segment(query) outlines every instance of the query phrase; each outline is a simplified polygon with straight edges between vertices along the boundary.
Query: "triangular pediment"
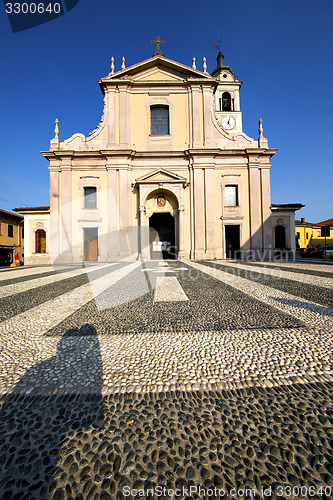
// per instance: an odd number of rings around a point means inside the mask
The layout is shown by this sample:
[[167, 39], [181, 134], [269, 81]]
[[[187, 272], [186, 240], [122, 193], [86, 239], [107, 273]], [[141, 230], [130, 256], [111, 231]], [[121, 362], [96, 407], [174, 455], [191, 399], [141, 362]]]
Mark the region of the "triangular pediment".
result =
[[159, 169], [144, 175], [137, 179], [136, 178], [136, 183], [161, 183], [165, 182], [172, 183], [185, 183], [188, 181], [184, 178], [172, 172], [163, 169]]
[[209, 74], [166, 58], [160, 55], [157, 55], [149, 59], [124, 69], [108, 75], [100, 80], [100, 84], [102, 85], [113, 80], [125, 79], [136, 80], [145, 80], [149, 81], [154, 80], [166, 81], [175, 80], [187, 80], [192, 78], [199, 79], [213, 79]]
[[133, 76], [133, 81], [166, 81], [170, 82], [175, 81], [173, 82], [183, 81], [184, 79], [182, 75], [171, 70], [167, 71], [164, 69], [158, 66], [156, 67], [150, 68], [146, 71], [137, 74]]

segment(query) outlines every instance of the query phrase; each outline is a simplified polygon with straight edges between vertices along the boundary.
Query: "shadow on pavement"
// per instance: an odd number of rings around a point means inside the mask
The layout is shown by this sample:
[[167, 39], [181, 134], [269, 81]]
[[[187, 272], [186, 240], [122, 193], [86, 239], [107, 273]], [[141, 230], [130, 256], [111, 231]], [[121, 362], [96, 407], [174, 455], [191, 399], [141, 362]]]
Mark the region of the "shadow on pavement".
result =
[[[0, 429], [0, 499], [22, 499], [49, 498], [52, 491], [56, 488], [56, 484], [65, 486], [63, 491], [75, 489], [74, 473], [84, 465], [73, 440], [71, 448], [72, 452], [66, 457], [67, 473], [57, 464], [62, 463], [62, 447], [67, 444], [76, 436], [81, 435], [83, 440], [87, 439], [87, 447], [89, 447], [87, 432], [93, 435], [102, 431], [104, 421], [101, 391], [102, 385], [102, 363], [97, 333], [94, 327], [86, 324], [79, 330], [68, 330], [59, 341], [56, 354], [44, 362], [36, 364], [26, 372], [10, 394], [4, 397], [1, 402]], [[61, 488], [58, 493], [54, 492], [54, 498], [65, 498]]]
[[279, 303], [300, 308], [307, 310], [312, 311], [324, 316], [328, 316], [332, 317], [333, 316], [333, 312], [332, 308], [310, 303], [297, 300], [292, 300], [274, 297], [269, 297]]

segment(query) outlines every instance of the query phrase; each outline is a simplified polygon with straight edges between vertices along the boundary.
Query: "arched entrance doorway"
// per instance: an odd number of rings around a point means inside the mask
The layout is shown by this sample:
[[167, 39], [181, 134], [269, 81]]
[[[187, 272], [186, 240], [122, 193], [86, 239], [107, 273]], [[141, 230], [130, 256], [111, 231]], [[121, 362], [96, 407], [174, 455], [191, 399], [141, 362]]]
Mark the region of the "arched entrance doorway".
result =
[[37, 229], [35, 233], [35, 253], [46, 253], [46, 234], [45, 230], [41, 229]]
[[151, 245], [151, 259], [158, 259], [162, 257], [164, 259], [176, 259], [175, 234], [175, 221], [170, 213], [153, 213], [149, 220], [149, 227], [155, 231], [150, 231]]
[[173, 193], [166, 190], [153, 191], [147, 198], [146, 203], [146, 212], [149, 222], [149, 257], [154, 260], [165, 259], [178, 259], [178, 202]]

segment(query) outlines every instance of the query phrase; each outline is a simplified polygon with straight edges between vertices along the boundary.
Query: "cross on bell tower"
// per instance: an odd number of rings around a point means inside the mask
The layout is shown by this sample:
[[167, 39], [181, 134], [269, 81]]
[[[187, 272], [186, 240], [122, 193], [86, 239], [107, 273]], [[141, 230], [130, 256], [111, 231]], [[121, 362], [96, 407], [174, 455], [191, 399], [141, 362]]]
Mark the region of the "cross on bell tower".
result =
[[160, 40], [160, 35], [159, 37], [158, 35], [156, 40], [151, 40], [151, 43], [156, 44], [156, 51], [153, 55], [153, 56], [158, 55], [164, 56], [164, 55], [160, 49], [160, 44], [166, 43], [166, 41], [164, 40]]
[[215, 48], [220, 52], [221, 52], [221, 46], [222, 40], [218, 39], [217, 42], [217, 44], [215, 44]]

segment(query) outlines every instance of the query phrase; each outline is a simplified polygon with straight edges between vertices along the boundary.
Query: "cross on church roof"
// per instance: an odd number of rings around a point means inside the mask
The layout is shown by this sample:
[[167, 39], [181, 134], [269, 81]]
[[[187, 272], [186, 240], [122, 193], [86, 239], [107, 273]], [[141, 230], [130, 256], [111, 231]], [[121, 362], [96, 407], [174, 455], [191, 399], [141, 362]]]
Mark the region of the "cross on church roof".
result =
[[153, 43], [157, 45], [157, 49], [155, 53], [152, 55], [164, 55], [160, 49], [160, 44], [165, 43], [167, 42], [164, 40], [160, 40], [160, 35], [159, 37], [158, 35], [156, 40], [151, 40], [151, 43]]

